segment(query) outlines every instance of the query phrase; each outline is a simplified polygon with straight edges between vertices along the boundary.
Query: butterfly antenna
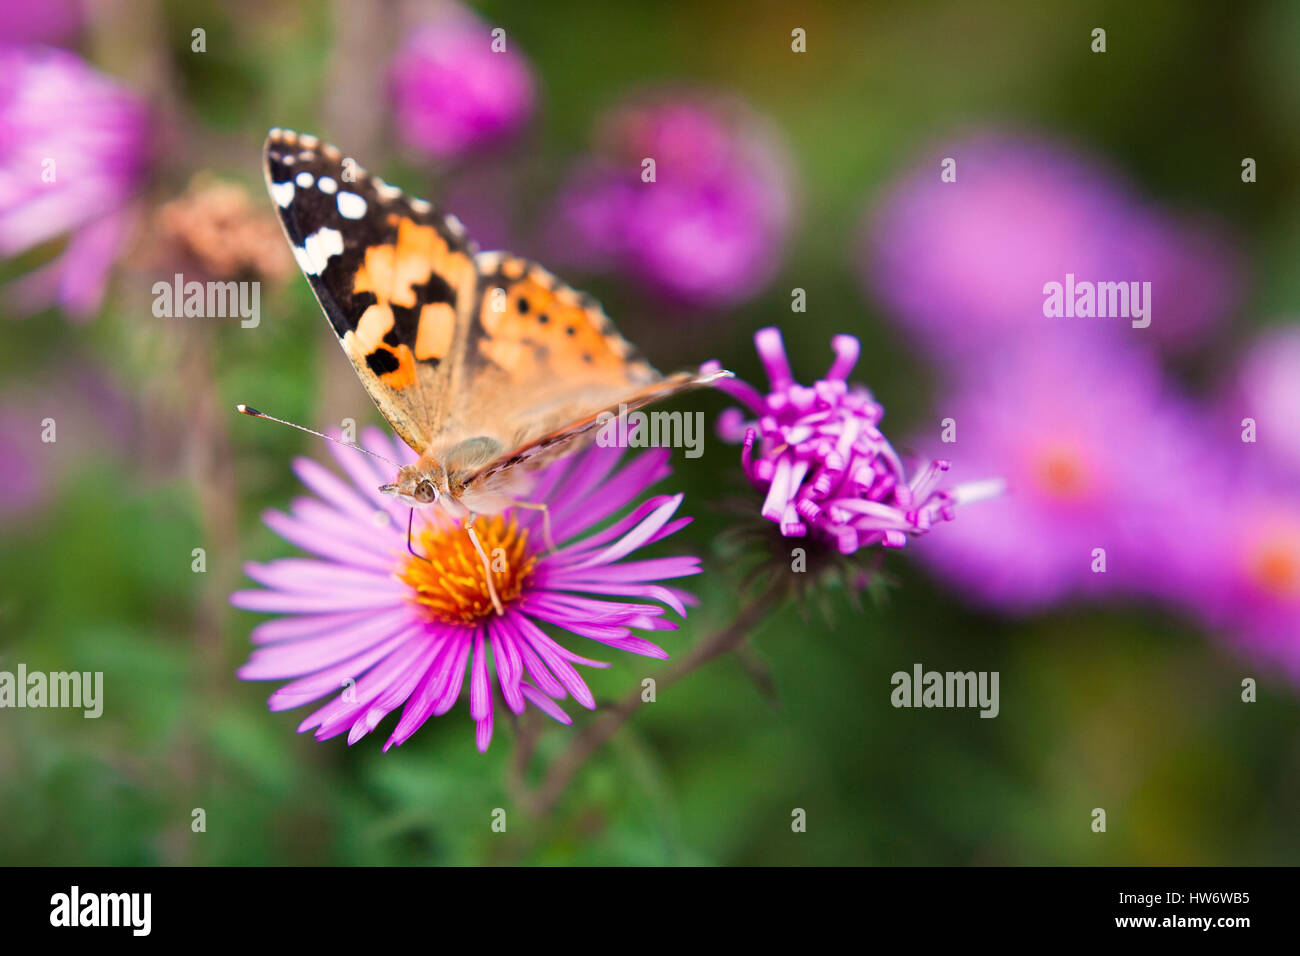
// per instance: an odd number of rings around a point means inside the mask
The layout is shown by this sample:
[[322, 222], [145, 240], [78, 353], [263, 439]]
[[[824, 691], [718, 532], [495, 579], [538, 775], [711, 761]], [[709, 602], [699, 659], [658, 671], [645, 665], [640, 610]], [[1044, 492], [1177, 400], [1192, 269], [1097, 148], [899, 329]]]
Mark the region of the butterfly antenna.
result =
[[345, 441], [306, 427], [271, 416], [244, 404], [236, 405], [237, 412], [251, 417], [264, 419], [279, 423], [363, 453], [372, 457], [386, 462], [400, 469], [402, 466], [398, 463], [351, 442]]

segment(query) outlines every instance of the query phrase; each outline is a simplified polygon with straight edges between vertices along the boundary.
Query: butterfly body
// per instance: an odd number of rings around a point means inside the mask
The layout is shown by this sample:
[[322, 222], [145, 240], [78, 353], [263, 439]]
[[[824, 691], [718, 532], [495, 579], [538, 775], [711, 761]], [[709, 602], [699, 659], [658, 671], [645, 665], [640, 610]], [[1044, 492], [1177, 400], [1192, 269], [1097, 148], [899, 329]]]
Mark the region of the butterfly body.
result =
[[454, 516], [501, 511], [526, 491], [528, 473], [591, 442], [604, 419], [707, 383], [730, 372], [659, 374], [618, 332], [595, 300], [563, 284], [538, 264], [504, 252], [479, 252], [454, 216], [388, 185], [315, 137], [273, 128], [265, 144], [266, 184], [296, 258], [361, 382], [390, 425], [420, 457], [380, 490], [416, 507], [438, 504]]

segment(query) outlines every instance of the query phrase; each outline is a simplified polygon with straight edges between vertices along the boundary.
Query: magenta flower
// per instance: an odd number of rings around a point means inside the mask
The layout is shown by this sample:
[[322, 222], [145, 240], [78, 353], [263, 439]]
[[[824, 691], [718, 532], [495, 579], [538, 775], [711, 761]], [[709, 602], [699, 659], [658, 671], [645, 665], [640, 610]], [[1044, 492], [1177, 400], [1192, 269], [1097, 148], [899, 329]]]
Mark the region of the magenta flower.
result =
[[[727, 308], [755, 296], [776, 272], [790, 219], [790, 165], [782, 142], [753, 111], [731, 100], [684, 93], [662, 93], [634, 100], [603, 119], [596, 152], [577, 163], [557, 203], [555, 247], [563, 249], [577, 268], [618, 270], [664, 298], [681, 305], [712, 309]], [[645, 161], [654, 160], [653, 182]]]
[[61, 44], [74, 36], [81, 26], [84, 18], [81, 0], [44, 0], [40, 3], [35, 4], [17, 0], [0, 0], [0, 44]]
[[1240, 363], [1218, 413], [1218, 417], [1228, 438], [1239, 446], [1245, 418], [1253, 419], [1255, 424], [1255, 443], [1237, 449], [1243, 453], [1255, 450], [1274, 464], [1294, 475], [1300, 475], [1300, 326], [1292, 324], [1264, 332], [1250, 347]]
[[[1180, 348], [1201, 341], [1212, 326], [1228, 316], [1237, 302], [1240, 283], [1238, 259], [1228, 242], [1207, 226], [1177, 220], [1135, 194], [1123, 179], [1098, 162], [1055, 142], [1026, 135], [988, 131], [955, 137], [936, 147], [876, 203], [864, 222], [862, 246], [863, 280], [868, 291], [926, 352], [950, 360], [970, 359], [971, 351], [997, 349], [1009, 339], [1029, 335], [1087, 339], [1118, 336]], [[1044, 315], [1045, 283], [1065, 283], [1067, 274], [1088, 282], [1150, 282], [1151, 326], [1136, 330], [1124, 318], [1049, 318]], [[942, 162], [954, 160], [956, 181], [941, 180]]]
[[[251, 640], [260, 646], [238, 673], [245, 680], [293, 679], [270, 696], [269, 707], [275, 712], [338, 694], [299, 724], [323, 740], [347, 731], [350, 745], [374, 729], [393, 709], [406, 705], [383, 749], [401, 744], [431, 717], [445, 714], [458, 700], [469, 668], [469, 707], [480, 752], [491, 742], [495, 694], [517, 715], [530, 703], [563, 724], [571, 721], [556, 702], [568, 696], [590, 710], [596, 702], [574, 665], [609, 666], [573, 653], [542, 629], [542, 624], [628, 652], [666, 659], [667, 652], [634, 632], [676, 629], [664, 616], [665, 606], [684, 616], [692, 595], [656, 582], [699, 573], [699, 559], [690, 556], [624, 561], [635, 551], [675, 533], [692, 519], [673, 517], [683, 497], [660, 495], [632, 505], [645, 489], [669, 474], [666, 451], [647, 452], [619, 466], [622, 451], [597, 447], [542, 469], [529, 498], [549, 504], [554, 553], [547, 548], [540, 511], [520, 508], [477, 520], [476, 530], [493, 564], [493, 580], [506, 613], [495, 614], [480, 559], [461, 526], [432, 509], [418, 512], [414, 547], [427, 561], [407, 551], [407, 508], [376, 491], [392, 474], [356, 450], [331, 447], [352, 486], [312, 460], [297, 459], [294, 470], [316, 497], [297, 499], [290, 514], [267, 512], [266, 524], [287, 540], [318, 556], [247, 564], [246, 573], [265, 588], [234, 592], [231, 603], [244, 609], [287, 615], [256, 626]], [[364, 447], [394, 460], [411, 462], [415, 456], [372, 429], [364, 437]]]
[[455, 159], [480, 148], [497, 144], [517, 133], [527, 122], [535, 105], [534, 85], [529, 65], [515, 47], [513, 37], [503, 36], [496, 41], [505, 43], [505, 51], [494, 51], [492, 29], [462, 7], [452, 5], [412, 32], [397, 51], [389, 75], [398, 133], [409, 146], [437, 159]]
[[[917, 447], [952, 449], [958, 462], [953, 472], [980, 475], [993, 468], [1007, 480], [1007, 495], [972, 511], [924, 550], [922, 558], [942, 579], [982, 604], [1018, 612], [1037, 609], [1077, 596], [1148, 595], [1159, 590], [1165, 569], [1189, 531], [1176, 519], [1187, 499], [1199, 500], [1198, 483], [1208, 461], [1197, 440], [1203, 418], [1169, 392], [1155, 363], [1145, 351], [1026, 342], [973, 364], [936, 406], [932, 432], [916, 440]], [[940, 443], [944, 421], [949, 422], [951, 444]]]
[[1300, 490], [1295, 481], [1280, 482], [1255, 475], [1230, 481], [1211, 508], [1187, 509], [1189, 529], [1171, 567], [1172, 591], [1181, 606], [1192, 609], [1197, 618], [1239, 652], [1243, 652], [1268, 665], [1280, 667], [1293, 682], [1300, 683]]
[[58, 258], [16, 281], [12, 294], [21, 312], [32, 312], [56, 303], [71, 315], [84, 318], [96, 312], [102, 300], [110, 268], [121, 251], [133, 217], [127, 203], [142, 182], [148, 157], [149, 115], [140, 100], [69, 52], [46, 48], [0, 47], [0, 257], [11, 257], [66, 234], [68, 242]]
[[[836, 356], [826, 376], [807, 388], [794, 381], [779, 330], [767, 327], [755, 335], [756, 346], [769, 378], [770, 392], [764, 397], [753, 386], [738, 380], [723, 380], [716, 385], [743, 403], [758, 420], [746, 423], [742, 410], [732, 408], [719, 419], [719, 430], [725, 440], [743, 440], [742, 464], [749, 481], [763, 494], [762, 517], [778, 524], [784, 537], [802, 537], [811, 531], [832, 543], [842, 555], [873, 545], [901, 549], [910, 537], [928, 532], [934, 522], [953, 520], [955, 505], [1000, 494], [1000, 481], [984, 481], [949, 490], [936, 487], [950, 463], [938, 458], [908, 478], [899, 455], [878, 428], [884, 410], [864, 387], [846, 384], [859, 355], [859, 341], [851, 335], [836, 335], [831, 341]], [[703, 370], [714, 370], [718, 363], [709, 363]]]

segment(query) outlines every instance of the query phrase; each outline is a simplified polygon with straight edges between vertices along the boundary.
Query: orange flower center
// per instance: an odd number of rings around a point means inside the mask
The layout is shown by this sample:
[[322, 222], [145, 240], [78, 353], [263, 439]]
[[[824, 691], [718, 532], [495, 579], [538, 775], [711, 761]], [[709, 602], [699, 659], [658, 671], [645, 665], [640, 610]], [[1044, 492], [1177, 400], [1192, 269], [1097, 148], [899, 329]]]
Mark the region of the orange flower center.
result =
[[1253, 554], [1252, 569], [1256, 582], [1265, 590], [1282, 598], [1300, 597], [1300, 547], [1293, 539], [1275, 539], [1264, 542]]
[[1035, 461], [1035, 472], [1039, 485], [1052, 496], [1064, 499], [1076, 499], [1083, 496], [1089, 485], [1088, 471], [1077, 449], [1069, 445], [1056, 445], [1043, 450]]
[[[487, 582], [487, 570], [467, 531], [457, 523], [435, 517], [413, 538], [412, 547], [427, 560], [408, 554], [398, 572], [398, 578], [411, 588], [411, 597], [430, 617], [446, 623], [469, 625], [476, 624], [495, 614]], [[532, 574], [538, 558], [527, 549], [528, 530], [521, 530], [514, 518], [498, 515], [476, 519], [474, 528], [486, 555], [495, 588], [503, 606], [519, 599]]]

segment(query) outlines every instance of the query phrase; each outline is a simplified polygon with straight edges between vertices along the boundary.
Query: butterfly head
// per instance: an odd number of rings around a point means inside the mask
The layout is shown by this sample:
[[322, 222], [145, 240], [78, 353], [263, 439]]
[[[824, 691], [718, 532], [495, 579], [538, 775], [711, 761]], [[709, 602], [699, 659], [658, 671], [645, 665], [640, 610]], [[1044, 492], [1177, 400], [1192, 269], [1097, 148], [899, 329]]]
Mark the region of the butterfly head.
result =
[[450, 498], [446, 472], [440, 468], [429, 468], [422, 462], [400, 468], [396, 481], [384, 485], [379, 488], [380, 492], [394, 497], [413, 507], [426, 507]]

